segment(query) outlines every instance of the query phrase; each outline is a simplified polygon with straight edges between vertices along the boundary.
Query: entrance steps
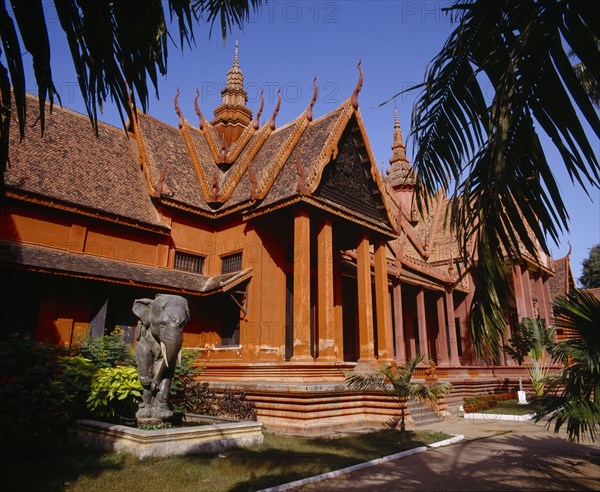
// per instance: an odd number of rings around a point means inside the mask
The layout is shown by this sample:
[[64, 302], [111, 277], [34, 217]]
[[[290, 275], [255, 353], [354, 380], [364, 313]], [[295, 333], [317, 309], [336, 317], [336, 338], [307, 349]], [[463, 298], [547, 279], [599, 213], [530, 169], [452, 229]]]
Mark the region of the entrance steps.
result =
[[418, 401], [413, 400], [407, 403], [408, 409], [413, 420], [415, 428], [424, 426], [441, 421], [444, 417], [435, 413], [429, 408]]

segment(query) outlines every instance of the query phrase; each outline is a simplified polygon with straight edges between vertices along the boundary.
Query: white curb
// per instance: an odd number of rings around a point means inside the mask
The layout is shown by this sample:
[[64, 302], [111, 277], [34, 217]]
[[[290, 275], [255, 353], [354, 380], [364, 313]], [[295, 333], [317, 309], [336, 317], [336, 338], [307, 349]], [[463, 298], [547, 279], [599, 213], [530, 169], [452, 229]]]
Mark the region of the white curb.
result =
[[464, 435], [455, 435], [454, 437], [428, 445], [415, 448], [405, 451], [348, 467], [338, 470], [303, 479], [272, 487], [258, 491], [259, 492], [276, 492], [288, 490], [312, 483], [332, 478], [361, 469], [391, 461], [435, 448], [454, 444], [464, 439]]
[[472, 413], [465, 413], [464, 416], [465, 420], [477, 420], [500, 421], [510, 421], [519, 422], [528, 421], [532, 420], [535, 416], [535, 414], [517, 415], [502, 414]]

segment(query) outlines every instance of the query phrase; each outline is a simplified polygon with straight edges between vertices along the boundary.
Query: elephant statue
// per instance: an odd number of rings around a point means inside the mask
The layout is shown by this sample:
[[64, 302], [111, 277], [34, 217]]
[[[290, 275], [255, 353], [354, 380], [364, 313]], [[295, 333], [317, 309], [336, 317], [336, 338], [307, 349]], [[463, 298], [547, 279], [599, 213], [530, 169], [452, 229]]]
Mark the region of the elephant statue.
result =
[[183, 329], [190, 318], [187, 300], [181, 296], [164, 294], [159, 294], [153, 299], [136, 299], [131, 310], [139, 319], [136, 338], [137, 342], [135, 350], [138, 368], [139, 378], [143, 388], [142, 401], [136, 414], [136, 419], [170, 419], [173, 415], [168, 406], [168, 398], [172, 378], [180, 356], [183, 339]]

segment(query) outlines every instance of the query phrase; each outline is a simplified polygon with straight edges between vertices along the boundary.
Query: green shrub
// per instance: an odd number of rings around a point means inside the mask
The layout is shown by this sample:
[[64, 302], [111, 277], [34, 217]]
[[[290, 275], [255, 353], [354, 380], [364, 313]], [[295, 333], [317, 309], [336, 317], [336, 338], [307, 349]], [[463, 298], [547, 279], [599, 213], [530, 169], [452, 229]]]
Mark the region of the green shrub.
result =
[[176, 367], [174, 376], [171, 383], [170, 390], [169, 402], [172, 408], [175, 412], [186, 413], [186, 395], [191, 387], [196, 385], [196, 379], [201, 373], [204, 367], [195, 365], [196, 355], [193, 350], [183, 349], [182, 352], [181, 363]]
[[501, 393], [497, 394], [481, 395], [464, 398], [464, 411], [467, 413], [472, 413], [497, 407], [498, 401], [502, 401], [516, 399], [517, 395], [514, 393]]
[[61, 386], [65, 396], [65, 403], [68, 407], [68, 413], [72, 419], [86, 417], [89, 413], [86, 404], [87, 397], [88, 397], [93, 377], [97, 369], [91, 361], [81, 356], [67, 356], [57, 359], [62, 369], [56, 380]]
[[226, 389], [220, 397], [214, 390], [209, 388], [208, 383], [196, 383], [191, 385], [186, 389], [184, 402], [185, 404], [185, 410], [192, 413], [222, 417], [240, 420], [257, 420], [256, 412], [255, 403], [247, 400], [245, 392], [233, 392]]
[[29, 337], [18, 335], [4, 335], [0, 340], [0, 433], [3, 442], [2, 451], [14, 454], [36, 451], [42, 452], [50, 446], [62, 442], [73, 419], [83, 416], [86, 411], [85, 400], [93, 372], [95, 368], [83, 358], [70, 356], [66, 349], [52, 345], [38, 342]]
[[225, 417], [241, 420], [257, 420], [256, 411], [254, 402], [246, 400], [246, 396], [245, 392], [241, 392], [237, 393], [226, 390], [218, 403], [219, 415]]
[[135, 365], [135, 359], [132, 346], [125, 341], [123, 331], [117, 327], [111, 333], [100, 338], [89, 337], [79, 346], [79, 350], [82, 356], [90, 360], [98, 368], [115, 367], [121, 365]]
[[87, 399], [87, 405], [94, 415], [100, 418], [107, 418], [113, 420], [117, 420], [122, 417], [125, 418], [133, 418], [135, 414], [138, 402], [141, 398], [142, 394], [142, 387], [138, 377], [137, 368], [130, 366], [113, 367], [101, 368], [95, 373], [92, 381], [90, 393]]

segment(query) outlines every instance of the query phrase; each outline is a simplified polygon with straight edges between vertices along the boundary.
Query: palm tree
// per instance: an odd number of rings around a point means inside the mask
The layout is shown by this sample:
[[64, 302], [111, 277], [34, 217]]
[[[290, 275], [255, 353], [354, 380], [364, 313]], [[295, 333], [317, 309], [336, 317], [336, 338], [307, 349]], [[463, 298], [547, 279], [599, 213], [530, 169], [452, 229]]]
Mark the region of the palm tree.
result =
[[[81, 92], [93, 127], [97, 130], [97, 111], [108, 98], [115, 102], [123, 120], [131, 117], [130, 90], [136, 97], [145, 112], [147, 107], [150, 81], [158, 96], [157, 77], [167, 73], [167, 43], [172, 38], [167, 26], [164, 3], [171, 19], [175, 18], [181, 46], [193, 44], [195, 23], [205, 18], [212, 28], [217, 21], [224, 39], [233, 26], [241, 26], [258, 7], [263, 0], [160, 0], [130, 1], [98, 0], [90, 1], [74, 0], [54, 0], [54, 8], [69, 45]], [[8, 156], [8, 139], [13, 99], [21, 137], [24, 138], [26, 117], [25, 78], [22, 56], [25, 50], [31, 54], [38, 91], [41, 132], [44, 128], [46, 100], [52, 106], [55, 97], [60, 100], [53, 82], [50, 62], [51, 50], [44, 9], [49, 7], [47, 0], [10, 0], [11, 13], [4, 2], [0, 2], [0, 34], [7, 67], [0, 62], [0, 193], [2, 193]], [[137, 99], [132, 96], [133, 105]]]
[[520, 364], [525, 366], [536, 396], [543, 396], [550, 366], [553, 362], [553, 358], [550, 354], [554, 346], [555, 327], [546, 328], [544, 320], [529, 318], [523, 318], [512, 338], [509, 339], [510, 344], [503, 347], [506, 353]]
[[400, 429], [402, 433], [406, 431], [405, 419], [408, 400], [416, 400], [427, 401], [437, 405], [438, 398], [447, 394], [452, 387], [450, 383], [444, 383], [428, 384], [411, 381], [415, 370], [419, 364], [425, 360], [425, 356], [421, 355], [408, 361], [400, 366], [394, 366], [387, 364], [381, 367], [377, 373], [360, 373], [352, 372], [347, 376], [346, 381], [350, 388], [357, 391], [381, 391], [396, 398], [401, 410]]
[[600, 300], [588, 292], [580, 290], [576, 290], [566, 297], [557, 299], [554, 303], [557, 327], [564, 329], [570, 338], [555, 345], [552, 356], [564, 364], [564, 368], [559, 376], [550, 381], [545, 397], [533, 400], [541, 408], [537, 413], [537, 421], [547, 416], [549, 427], [554, 420], [554, 428], [556, 433], [566, 422], [569, 439], [575, 441], [589, 439], [594, 443], [600, 426], [600, 329]]
[[508, 272], [503, 263], [522, 259], [524, 254], [539, 258], [538, 248], [548, 253], [547, 237], [557, 243], [561, 231], [568, 230], [568, 215], [556, 180], [540, 141], [539, 132], [544, 132], [558, 149], [569, 176], [585, 190], [600, 187], [600, 165], [592, 138], [587, 135], [581, 120], [585, 120], [593, 133], [600, 138], [600, 119], [584, 86], [577, 76], [567, 54], [570, 49], [585, 66], [589, 79], [600, 81], [600, 51], [597, 43], [600, 33], [595, 2], [583, 0], [457, 0], [447, 11], [458, 24], [439, 53], [428, 66], [420, 96], [413, 109], [411, 136], [415, 145], [414, 165], [418, 175], [418, 203], [421, 208], [427, 207], [426, 197], [440, 189], [448, 190], [451, 196], [448, 218], [460, 242], [464, 267], [473, 271], [475, 287], [470, 329], [477, 351], [481, 354], [486, 347], [495, 354], [506, 326], [504, 308], [510, 295]]

